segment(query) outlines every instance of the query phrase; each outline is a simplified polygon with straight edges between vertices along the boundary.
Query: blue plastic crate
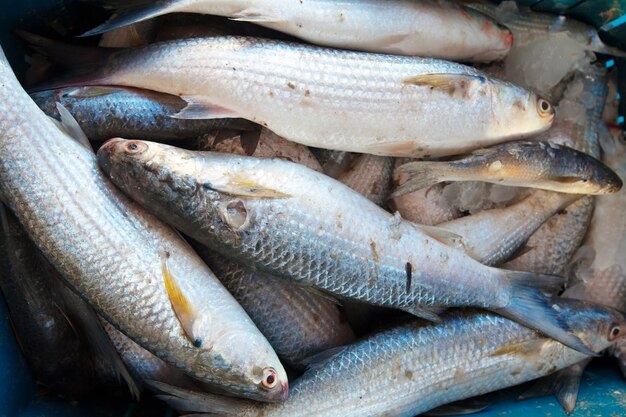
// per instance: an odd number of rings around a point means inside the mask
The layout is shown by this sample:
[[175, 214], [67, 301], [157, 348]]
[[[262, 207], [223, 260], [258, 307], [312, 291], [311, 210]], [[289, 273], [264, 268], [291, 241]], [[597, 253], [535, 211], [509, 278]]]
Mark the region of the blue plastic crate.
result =
[[[0, 417], [106, 417], [175, 416], [175, 412], [158, 403], [147, 394], [139, 405], [122, 401], [112, 404], [108, 398], [80, 402], [69, 403], [59, 399], [38, 395], [38, 388], [23, 357], [11, 329], [4, 302], [0, 295]], [[626, 386], [613, 361], [607, 360], [593, 364], [587, 371], [581, 385], [578, 406], [573, 417], [626, 417]], [[609, 0], [605, 1], [532, 1], [519, 1], [540, 11], [553, 11], [571, 14], [607, 29], [603, 35], [626, 49], [626, 1]], [[25, 26], [27, 22], [34, 22], [38, 13], [52, 9], [59, 9], [65, 2], [61, 0], [20, 0], [0, 8], [0, 43], [19, 76], [26, 67], [24, 60], [24, 50], [22, 45], [12, 33], [14, 29], [29, 29], [40, 33], [45, 27]], [[554, 398], [548, 397], [516, 402], [515, 398], [522, 390], [518, 387], [488, 396], [493, 403], [486, 411], [475, 415], [482, 417], [511, 416], [561, 416], [565, 415]], [[626, 97], [626, 60], [617, 60], [618, 67], [622, 68], [621, 87], [622, 97]], [[612, 14], [601, 14], [608, 7], [612, 7]]]

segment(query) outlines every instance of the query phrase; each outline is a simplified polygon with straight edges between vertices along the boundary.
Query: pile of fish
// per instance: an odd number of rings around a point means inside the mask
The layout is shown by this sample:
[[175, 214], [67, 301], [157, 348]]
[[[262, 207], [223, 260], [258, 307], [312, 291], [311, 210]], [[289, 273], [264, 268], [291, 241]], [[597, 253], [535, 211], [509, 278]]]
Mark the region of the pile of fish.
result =
[[[83, 36], [103, 35], [97, 48], [20, 32], [35, 55], [29, 77], [28, 95], [0, 52], [0, 167], [2, 288], [20, 344], [40, 384], [69, 400], [122, 379], [134, 395], [147, 388], [183, 412], [230, 416], [412, 416], [455, 402], [543, 377], [525, 397], [554, 392], [568, 414], [574, 409], [582, 371], [592, 358], [608, 351], [626, 372], [626, 193], [626, 144], [622, 133], [604, 123], [609, 81], [602, 54], [624, 54], [603, 44], [594, 30], [581, 23], [519, 9], [510, 3], [388, 0], [312, 1], [221, 0], [111, 1], [117, 7], [111, 19]], [[521, 55], [562, 39], [581, 48], [574, 62], [541, 61], [547, 79], [515, 71]], [[458, 403], [437, 413], [469, 412], [484, 408]]]

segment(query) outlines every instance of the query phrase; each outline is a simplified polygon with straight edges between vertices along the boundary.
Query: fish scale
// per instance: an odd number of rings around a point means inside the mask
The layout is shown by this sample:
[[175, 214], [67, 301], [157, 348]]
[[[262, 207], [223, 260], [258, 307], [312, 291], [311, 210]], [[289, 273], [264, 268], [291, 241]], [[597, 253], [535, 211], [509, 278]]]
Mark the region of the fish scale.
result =
[[[561, 284], [558, 278], [506, 271], [481, 265], [451, 243], [443, 244], [449, 236], [439, 230], [426, 230], [389, 213], [341, 183], [300, 165], [277, 159], [261, 159], [208, 152], [193, 152], [157, 143], [114, 139], [98, 150], [99, 163], [115, 184], [154, 213], [214, 251], [252, 268], [344, 297], [380, 306], [402, 309], [420, 317], [435, 319], [430, 309], [438, 310], [458, 306], [479, 306], [508, 314], [530, 326], [535, 326], [555, 338], [584, 351], [588, 350], [559, 323], [547, 298], [538, 288], [550, 291]], [[412, 266], [412, 280], [407, 289], [407, 262]]]
[[[182, 96], [192, 104], [176, 116], [183, 118], [241, 117], [261, 124], [284, 138], [309, 146], [394, 156], [450, 155], [483, 145], [501, 142], [547, 129], [552, 122], [553, 112], [547, 102], [529, 91], [505, 82], [488, 78], [473, 68], [441, 60], [336, 50], [306, 45], [261, 39], [234, 37], [213, 37], [172, 41], [127, 50], [107, 52], [108, 56], [94, 61], [91, 73], [50, 82], [47, 87], [62, 85], [118, 85], [143, 88]], [[49, 41], [26, 35], [31, 42], [49, 46]]]
[[[37, 108], [16, 80], [4, 56], [0, 52], [0, 91], [2, 116], [0, 120], [0, 193], [37, 245], [70, 285], [95, 307], [104, 317], [144, 347], [202, 380], [219, 383], [232, 393], [262, 399], [279, 398], [284, 394], [266, 391], [253, 382], [246, 379], [254, 366], [275, 368], [280, 383], [286, 383], [286, 375], [270, 346], [241, 308], [188, 246], [168, 227], [141, 209], [121, 194], [102, 174], [97, 165], [93, 152], [61, 131]], [[237, 337], [236, 346], [254, 345], [256, 352], [244, 352], [218, 345], [212, 353], [194, 347], [186, 336], [164, 288], [161, 267], [163, 250], [171, 253], [170, 268], [181, 277], [178, 283], [199, 310], [201, 332], [208, 342], [218, 343], [216, 336], [227, 327], [226, 335]], [[218, 323], [210, 316], [218, 316], [223, 324]], [[198, 297], [203, 298], [204, 304], [198, 304]]]

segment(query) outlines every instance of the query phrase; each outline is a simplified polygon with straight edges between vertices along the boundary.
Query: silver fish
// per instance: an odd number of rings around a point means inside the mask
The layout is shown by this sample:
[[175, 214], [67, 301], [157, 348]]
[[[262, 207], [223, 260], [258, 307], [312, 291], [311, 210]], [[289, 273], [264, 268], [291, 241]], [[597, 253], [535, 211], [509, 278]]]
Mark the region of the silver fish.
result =
[[[119, 192], [99, 170], [93, 152], [82, 143], [72, 138], [41, 111], [20, 86], [3, 54], [0, 55], [0, 195], [16, 215], [32, 239], [68, 283], [105, 318], [142, 346], [200, 380], [219, 384], [231, 393], [261, 400], [284, 400], [287, 395], [287, 376], [272, 348], [243, 310], [188, 245], [175, 231], [142, 210]], [[65, 121], [70, 131], [77, 122]]]
[[112, 87], [73, 87], [32, 93], [31, 97], [46, 114], [59, 119], [56, 103], [60, 103], [69, 110], [90, 140], [101, 141], [115, 137], [131, 137], [141, 139], [170, 140], [196, 138], [212, 129], [224, 128], [250, 130], [255, 126], [251, 123], [241, 119], [183, 120], [170, 117], [184, 108], [186, 104], [180, 97], [142, 89]]
[[345, 49], [396, 54], [434, 57], [460, 61], [487, 62], [504, 58], [514, 41], [510, 31], [484, 15], [450, 1], [422, 1], [390, 0], [382, 4], [374, 0], [348, 0], [340, 2], [324, 0], [301, 1], [297, 0], [166, 0], [130, 7], [126, 6], [105, 23], [87, 32], [82, 36], [91, 36], [168, 13], [185, 12], [225, 16], [237, 21], [250, 22], [286, 33], [315, 44]]
[[[190, 104], [174, 117], [198, 119], [234, 117], [248, 119], [266, 127], [282, 137], [308, 146], [381, 155], [422, 157], [456, 154], [546, 130], [553, 122], [554, 110], [548, 101], [512, 84], [489, 78], [471, 67], [436, 59], [407, 57], [328, 49], [299, 44], [253, 38], [229, 37], [210, 37], [174, 41], [120, 51], [96, 49], [91, 51], [89, 69], [84, 68], [84, 58], [75, 64], [83, 66], [80, 72], [39, 86], [51, 88], [63, 85], [118, 85], [144, 88], [181, 96]], [[22, 34], [27, 40], [52, 54], [76, 55], [73, 49], [34, 35]]]
[[98, 160], [102, 169], [123, 191], [185, 233], [219, 253], [277, 276], [294, 280], [346, 298], [363, 301], [376, 305], [402, 309], [421, 317], [437, 320], [437, 315], [430, 309], [474, 305], [501, 312], [569, 344], [585, 349], [579, 341], [565, 331], [539, 289], [553, 288], [561, 282], [553, 276], [535, 276], [485, 267], [456, 248], [440, 243], [438, 239], [455, 244], [449, 232], [419, 226], [392, 215], [341, 183], [300, 165], [276, 159], [270, 160], [207, 152], [193, 152], [157, 143], [113, 139], [98, 150]]
[[220, 278], [222, 282], [248, 313], [271, 344], [281, 359], [291, 366], [302, 368], [304, 360], [320, 352], [350, 343], [354, 340], [354, 333], [338, 309], [336, 304], [328, 299], [312, 293], [304, 288], [275, 277], [251, 270], [215, 255], [205, 247], [196, 249]]
[[383, 205], [386, 201], [389, 193], [394, 162], [392, 158], [373, 155], [363, 154], [356, 159], [340, 176], [336, 179], [378, 205]]
[[523, 200], [508, 207], [485, 210], [478, 213], [439, 224], [438, 227], [448, 230], [461, 236], [463, 240], [464, 250], [475, 259], [486, 265], [497, 265], [505, 261], [526, 242], [532, 233], [554, 214], [578, 200], [582, 196], [570, 194], [560, 194], [544, 191], [538, 191]]
[[626, 56], [626, 52], [607, 46], [601, 39], [596, 29], [589, 25], [575, 19], [561, 15], [535, 12], [528, 8], [514, 8], [500, 9], [497, 4], [487, 1], [472, 1], [464, 0], [463, 2], [467, 7], [472, 8], [490, 17], [509, 28], [513, 32], [516, 46], [523, 46], [539, 38], [552, 33], [564, 32], [581, 44], [587, 47], [589, 51], [618, 56]]
[[[536, 231], [529, 239], [526, 245], [530, 250], [518, 257], [503, 265], [504, 268], [545, 273], [561, 274], [564, 270], [582, 241], [589, 227], [594, 206], [593, 197], [587, 196], [569, 206], [565, 211], [557, 213]], [[558, 105], [563, 106], [564, 100], [582, 103], [585, 110], [585, 117], [574, 122], [572, 138], [574, 139], [573, 147], [596, 158], [600, 158], [599, 131], [599, 125], [602, 120], [602, 113], [607, 94], [606, 77], [606, 72], [602, 67], [592, 66], [586, 74], [578, 72], [565, 94], [565, 98]]]
[[[290, 399], [284, 403], [263, 405], [200, 393], [181, 390], [159, 384], [154, 386], [166, 395], [159, 396], [173, 406], [184, 410], [239, 417], [274, 417], [325, 416], [340, 417], [385, 416], [412, 417], [444, 404], [516, 385], [551, 373], [581, 360], [585, 356], [514, 322], [492, 314], [473, 311], [447, 314], [442, 323], [427, 325], [414, 321], [373, 335], [344, 349], [333, 356], [317, 364], [294, 383]], [[561, 300], [557, 304], [564, 319], [576, 334], [587, 341], [596, 353], [626, 336], [626, 323], [622, 314], [608, 308], [570, 300]]]
[[460, 158], [449, 161], [421, 161], [408, 163], [399, 167], [400, 171], [407, 173], [412, 177], [400, 187], [394, 191], [393, 196], [401, 195], [445, 181], [483, 181], [509, 186], [528, 187], [564, 193], [596, 195], [600, 194], [615, 193], [621, 189], [622, 181], [613, 171], [597, 159], [569, 147], [542, 141], [522, 141], [507, 143], [474, 151]]

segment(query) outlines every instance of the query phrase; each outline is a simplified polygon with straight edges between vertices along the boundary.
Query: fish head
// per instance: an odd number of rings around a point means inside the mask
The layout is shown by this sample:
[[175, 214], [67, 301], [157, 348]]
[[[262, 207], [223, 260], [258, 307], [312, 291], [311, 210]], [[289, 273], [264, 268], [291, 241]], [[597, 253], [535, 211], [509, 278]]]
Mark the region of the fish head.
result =
[[138, 140], [130, 140], [118, 138], [113, 138], [105, 142], [97, 152], [97, 160], [102, 171], [121, 189], [139, 203], [152, 209], [149, 204], [155, 200], [169, 202], [191, 195], [195, 190], [195, 185], [187, 175], [176, 175], [180, 172], [189, 172], [189, 166], [193, 164], [189, 157], [189, 151], [157, 143]]
[[519, 132], [520, 136], [533, 134], [545, 131], [551, 127], [555, 118], [555, 110], [553, 105], [546, 99], [534, 93], [508, 82], [492, 79], [490, 88], [491, 100], [491, 110], [497, 117], [493, 118], [497, 121], [491, 127], [491, 134], [503, 137], [509, 136], [511, 131]]
[[593, 303], [577, 300], [561, 299], [554, 305], [573, 334], [580, 338], [593, 352], [600, 352], [607, 348], [619, 340], [626, 338], [626, 317], [620, 312], [612, 308]]

